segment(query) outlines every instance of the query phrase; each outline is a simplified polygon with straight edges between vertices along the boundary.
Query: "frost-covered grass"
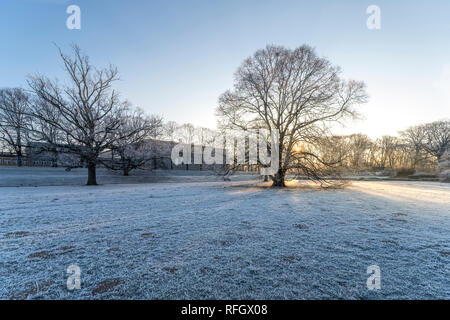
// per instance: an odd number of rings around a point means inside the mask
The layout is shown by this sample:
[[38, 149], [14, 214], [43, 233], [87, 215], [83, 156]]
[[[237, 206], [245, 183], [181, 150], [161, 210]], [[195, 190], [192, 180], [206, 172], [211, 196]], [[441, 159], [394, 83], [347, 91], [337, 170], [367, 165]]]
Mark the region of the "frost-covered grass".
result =
[[[83, 185], [87, 183], [87, 168], [75, 168], [68, 172], [63, 168], [39, 167], [0, 167], [0, 187], [39, 186], [54, 186]], [[179, 170], [135, 170], [131, 171], [130, 175], [125, 177], [120, 171], [111, 171], [104, 168], [97, 168], [97, 182], [100, 184], [126, 184], [147, 183], [170, 182], [182, 182], [218, 181], [223, 180], [218, 175], [211, 171]], [[255, 173], [241, 174], [233, 179], [243, 180], [251, 178], [252, 179], [258, 178]]]
[[[344, 190], [320, 190], [308, 188], [270, 189], [243, 182], [190, 182], [100, 186], [6, 187], [0, 189], [0, 298], [69, 299], [99, 298], [138, 299], [331, 299], [450, 298], [450, 184], [415, 182], [356, 182]], [[71, 263], [81, 267], [81, 290], [67, 291], [66, 286], [66, 269]], [[374, 264], [381, 267], [381, 290], [376, 292], [366, 289], [367, 267]]]

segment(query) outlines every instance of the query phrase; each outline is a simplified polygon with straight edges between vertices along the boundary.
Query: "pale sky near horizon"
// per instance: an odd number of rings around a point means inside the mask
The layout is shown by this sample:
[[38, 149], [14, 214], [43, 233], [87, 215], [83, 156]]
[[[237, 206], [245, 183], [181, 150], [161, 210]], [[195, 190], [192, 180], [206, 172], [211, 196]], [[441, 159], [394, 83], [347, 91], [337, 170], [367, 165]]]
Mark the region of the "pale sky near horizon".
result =
[[[365, 119], [348, 125], [347, 129], [338, 129], [337, 133], [363, 132], [374, 138], [386, 134], [394, 134], [411, 125], [450, 117], [450, 0], [375, 1], [355, 0], [340, 1], [262, 0], [170, 0], [163, 1], [67, 0], [15, 0], [0, 2], [0, 87], [26, 86], [26, 76], [37, 72], [53, 77], [64, 78], [55, 43], [68, 52], [70, 43], [76, 43], [89, 55], [96, 66], [117, 65], [122, 79], [117, 86], [123, 97], [150, 113], [162, 115], [165, 119], [213, 128], [216, 124], [215, 111], [219, 95], [233, 86], [233, 74], [243, 60], [268, 44], [283, 45], [292, 49], [306, 43], [316, 48], [317, 53], [343, 68], [344, 77], [366, 81], [370, 101], [359, 109]], [[81, 9], [81, 30], [67, 30], [66, 25], [66, 7], [76, 3]], [[381, 30], [368, 30], [366, 8], [373, 4], [381, 8]]]

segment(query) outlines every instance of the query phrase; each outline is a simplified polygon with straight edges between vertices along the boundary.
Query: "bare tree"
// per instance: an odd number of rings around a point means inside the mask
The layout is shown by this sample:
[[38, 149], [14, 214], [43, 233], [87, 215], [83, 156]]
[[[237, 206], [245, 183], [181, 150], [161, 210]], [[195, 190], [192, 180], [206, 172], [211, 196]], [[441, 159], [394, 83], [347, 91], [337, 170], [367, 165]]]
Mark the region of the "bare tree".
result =
[[207, 146], [213, 143], [216, 135], [216, 132], [208, 128], [202, 127], [196, 127], [194, 130], [194, 136], [193, 143], [203, 146]]
[[27, 128], [30, 122], [30, 118], [27, 112], [29, 101], [29, 96], [23, 89], [17, 88], [0, 89], [0, 139], [17, 155], [17, 165], [20, 167], [23, 161], [25, 140], [26, 140]]
[[395, 168], [395, 162], [396, 150], [398, 146], [398, 142], [396, 137], [388, 135], [386, 135], [381, 138], [376, 140], [375, 143], [377, 147], [377, 153], [378, 165], [383, 168], [388, 167], [392, 169]]
[[155, 139], [160, 136], [163, 124], [162, 118], [157, 116], [146, 116], [141, 109], [132, 110], [129, 108], [124, 110], [121, 119], [120, 125], [114, 133], [117, 137], [111, 145], [110, 148], [112, 158], [110, 162], [104, 162], [104, 165], [113, 170], [121, 170], [124, 176], [128, 176], [131, 170], [144, 167], [153, 156], [151, 142], [149, 139]]
[[412, 126], [405, 130], [400, 132], [400, 137], [407, 152], [409, 155], [410, 168], [415, 169], [419, 166], [424, 164], [424, 162], [428, 160], [429, 154], [423, 149], [423, 145], [426, 137], [426, 135], [423, 124], [416, 126]]
[[182, 142], [188, 144], [190, 144], [194, 142], [195, 134], [195, 126], [189, 123], [186, 123], [179, 126], [176, 131], [176, 138], [178, 142]]
[[368, 156], [369, 152], [372, 142], [368, 136], [364, 134], [353, 134], [348, 137], [349, 141], [350, 156], [349, 159], [349, 166], [355, 169], [360, 169], [364, 168], [368, 166]]
[[104, 151], [110, 148], [117, 139], [124, 138], [111, 133], [117, 130], [120, 125], [122, 111], [125, 106], [119, 99], [118, 94], [112, 87], [113, 83], [118, 79], [118, 70], [113, 66], [101, 69], [95, 68], [90, 62], [88, 56], [84, 55], [78, 46], [73, 46], [73, 56], [66, 55], [59, 50], [60, 56], [63, 62], [64, 68], [68, 76], [67, 84], [60, 84], [57, 80], [53, 81], [41, 75], [36, 75], [29, 78], [28, 83], [37, 98], [52, 107], [59, 116], [58, 121], [54, 117], [50, 117], [39, 107], [33, 107], [31, 113], [34, 118], [43, 122], [61, 132], [61, 140], [57, 142], [51, 141], [43, 136], [46, 142], [61, 148], [67, 149], [72, 153], [79, 155], [88, 166], [88, 185], [97, 185], [96, 168], [99, 161], [99, 155]]
[[405, 143], [409, 146], [412, 159], [411, 160], [413, 169], [419, 164], [426, 165], [430, 163], [436, 162], [449, 147], [450, 137], [450, 121], [446, 120], [441, 120], [430, 123], [412, 126], [405, 130], [400, 132], [400, 136]]
[[450, 121], [446, 120], [429, 123], [424, 125], [423, 128], [425, 132], [425, 137], [423, 145], [423, 149], [431, 155], [439, 159], [442, 154], [449, 148], [450, 142]]
[[145, 119], [146, 124], [147, 124], [149, 129], [148, 132], [148, 137], [152, 139], [160, 139], [164, 134], [165, 130], [164, 125], [163, 118], [162, 116], [154, 115], [146, 116], [143, 112], [141, 116]]
[[217, 111], [222, 125], [238, 129], [259, 128], [279, 131], [279, 170], [272, 176], [273, 186], [284, 186], [286, 172], [295, 172], [315, 180], [323, 179], [321, 168], [334, 165], [325, 161], [315, 152], [313, 147], [299, 153], [298, 146], [307, 145], [313, 146], [321, 141], [320, 137], [327, 135], [331, 124], [355, 115], [354, 105], [366, 102], [367, 97], [364, 83], [355, 81], [345, 81], [340, 78], [340, 69], [324, 58], [319, 58], [311, 47], [304, 45], [294, 50], [276, 46], [268, 46], [244, 61], [235, 74], [234, 89], [226, 92], [220, 97]]
[[360, 170], [369, 166], [369, 156], [372, 143], [371, 139], [366, 134], [351, 134], [351, 135], [323, 137], [323, 142], [317, 145], [317, 148], [321, 158], [330, 163], [335, 163], [339, 169], [352, 170]]
[[[29, 123], [28, 131], [29, 139], [28, 148], [32, 155], [43, 154], [50, 156], [53, 167], [57, 167], [61, 151], [57, 146], [60, 141], [63, 141], [63, 133], [52, 123], [57, 123], [61, 121], [61, 115], [57, 109], [47, 102], [36, 97], [31, 103], [33, 112], [40, 115], [40, 117], [33, 118]], [[48, 119], [45, 121], [42, 119]]]
[[162, 137], [170, 141], [175, 141], [176, 139], [176, 132], [179, 126], [176, 122], [172, 121], [168, 121], [163, 125], [162, 132]]

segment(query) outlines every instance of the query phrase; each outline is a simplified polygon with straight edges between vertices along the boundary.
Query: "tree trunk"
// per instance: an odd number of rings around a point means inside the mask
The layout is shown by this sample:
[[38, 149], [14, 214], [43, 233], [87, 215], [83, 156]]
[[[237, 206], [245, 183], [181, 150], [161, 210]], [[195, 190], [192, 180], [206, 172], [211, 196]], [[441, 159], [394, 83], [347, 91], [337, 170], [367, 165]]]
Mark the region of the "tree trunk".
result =
[[18, 167], [22, 167], [22, 155], [21, 151], [18, 151], [17, 154], [17, 165]]
[[20, 167], [22, 166], [22, 156], [23, 158], [22, 152], [22, 148], [21, 137], [20, 130], [17, 130], [17, 136], [16, 145], [17, 145], [16, 149], [17, 159], [17, 166]]
[[57, 151], [53, 151], [52, 154], [53, 154], [52, 159], [52, 167], [58, 167], [58, 153]]
[[123, 176], [129, 176], [129, 168], [125, 166], [123, 169]]
[[273, 182], [272, 186], [275, 187], [285, 187], [285, 174], [284, 170], [280, 169], [279, 169], [276, 174], [272, 177]]
[[89, 162], [88, 167], [88, 178], [87, 185], [97, 185], [96, 176], [96, 163], [94, 162]]

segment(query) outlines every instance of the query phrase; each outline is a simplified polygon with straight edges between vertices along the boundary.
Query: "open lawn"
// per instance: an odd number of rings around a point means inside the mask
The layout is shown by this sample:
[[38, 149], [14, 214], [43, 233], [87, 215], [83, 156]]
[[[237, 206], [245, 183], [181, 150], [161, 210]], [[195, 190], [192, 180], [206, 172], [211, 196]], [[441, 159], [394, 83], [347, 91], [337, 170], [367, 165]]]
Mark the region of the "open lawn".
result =
[[[74, 186], [0, 187], [0, 298], [65, 299], [107, 298], [134, 299], [347, 299], [402, 298], [413, 299], [450, 298], [450, 184], [415, 182], [354, 182], [347, 189], [319, 190], [308, 187], [281, 189], [266, 188], [251, 182], [207, 182], [200, 182], [106, 185], [96, 187]], [[381, 291], [369, 291], [366, 286], [367, 267], [374, 264], [381, 268]], [[73, 263], [81, 267], [81, 290], [68, 291], [66, 269]]]

